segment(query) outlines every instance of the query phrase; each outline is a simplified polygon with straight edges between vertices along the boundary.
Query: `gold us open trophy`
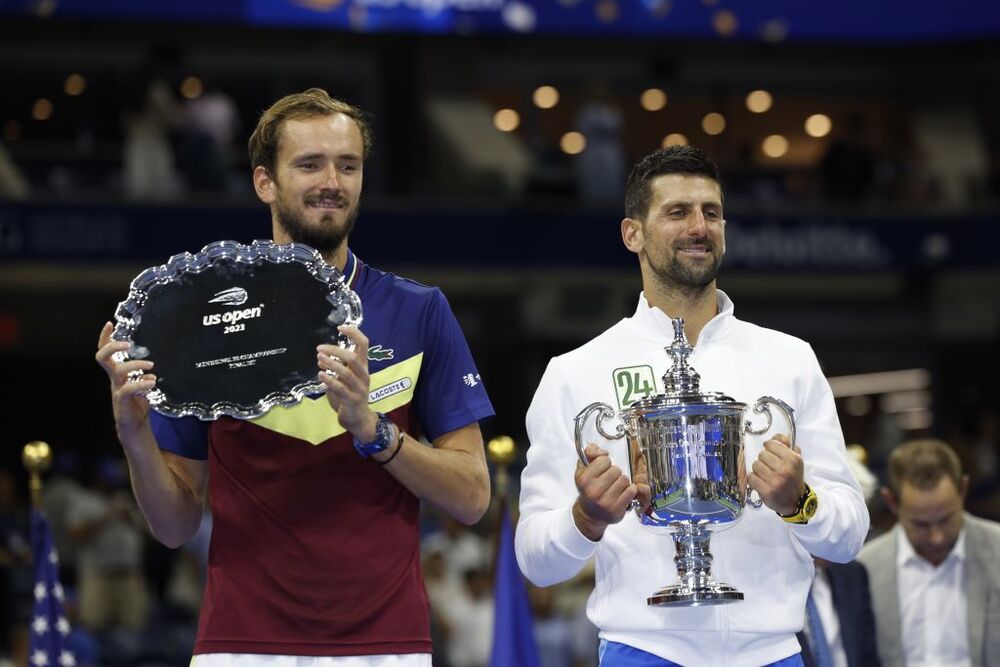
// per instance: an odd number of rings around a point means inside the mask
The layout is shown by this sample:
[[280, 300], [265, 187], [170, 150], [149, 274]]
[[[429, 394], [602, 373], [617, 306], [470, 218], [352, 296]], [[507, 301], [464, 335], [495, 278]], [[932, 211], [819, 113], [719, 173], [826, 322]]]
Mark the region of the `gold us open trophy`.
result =
[[700, 393], [700, 376], [687, 362], [693, 348], [686, 339], [683, 319], [673, 319], [674, 340], [666, 350], [674, 362], [663, 376], [665, 392], [634, 402], [617, 414], [621, 422], [612, 434], [606, 430], [604, 421], [617, 415], [610, 405], [598, 402], [588, 406], [575, 417], [575, 443], [580, 460], [586, 465], [584, 426], [592, 413], [597, 412], [596, 428], [608, 441], [627, 437], [631, 477], [634, 453], [638, 450], [645, 462], [651, 494], [651, 505], [644, 510], [636, 500], [631, 505], [643, 525], [672, 531], [678, 581], [654, 592], [647, 600], [648, 605], [701, 606], [743, 600], [744, 594], [728, 584], [715, 581], [711, 574], [712, 555], [709, 548], [712, 531], [732, 526], [740, 517], [746, 503], [759, 508], [762, 502], [749, 498], [744, 451], [744, 433], [759, 435], [771, 429], [772, 415], [768, 405], [776, 407], [787, 421], [789, 438], [795, 444], [794, 410], [781, 400], [767, 396], [759, 398], [753, 406], [754, 413], [767, 415], [767, 423], [758, 430], [744, 420], [748, 406], [718, 392]]

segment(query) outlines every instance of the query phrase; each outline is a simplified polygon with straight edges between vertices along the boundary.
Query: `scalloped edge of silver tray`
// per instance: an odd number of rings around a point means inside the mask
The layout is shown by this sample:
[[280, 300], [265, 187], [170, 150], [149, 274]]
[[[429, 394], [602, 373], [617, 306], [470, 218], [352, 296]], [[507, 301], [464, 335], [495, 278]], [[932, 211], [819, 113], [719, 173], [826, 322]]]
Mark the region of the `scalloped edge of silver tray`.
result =
[[[277, 244], [269, 240], [255, 240], [249, 246], [229, 239], [210, 243], [194, 254], [187, 252], [174, 255], [164, 264], [147, 268], [132, 280], [127, 298], [119, 303], [115, 313], [116, 325], [111, 339], [133, 344], [128, 350], [114, 354], [115, 362], [145, 357], [141, 350], [136, 350], [132, 337], [141, 319], [141, 312], [153, 287], [177, 281], [181, 275], [205, 271], [221, 260], [250, 264], [263, 262], [280, 263], [297, 262], [303, 264], [316, 279], [330, 287], [328, 299], [334, 308], [346, 301], [357, 314], [356, 319], [348, 318], [346, 324], [358, 326], [363, 322], [360, 299], [346, 284], [344, 277], [338, 269], [326, 263], [318, 251], [303, 243]], [[272, 392], [250, 406], [223, 401], [210, 405], [195, 402], [175, 404], [169, 402], [163, 392], [156, 388], [145, 394], [150, 406], [158, 412], [171, 417], [193, 416], [207, 422], [226, 415], [240, 419], [251, 419], [264, 415], [273, 407], [294, 405], [307, 395], [324, 391], [324, 384], [317, 379], [294, 386], [291, 390]], [[353, 349], [355, 344], [339, 333], [337, 344], [344, 349]], [[140, 381], [142, 371], [130, 376], [130, 381]]]

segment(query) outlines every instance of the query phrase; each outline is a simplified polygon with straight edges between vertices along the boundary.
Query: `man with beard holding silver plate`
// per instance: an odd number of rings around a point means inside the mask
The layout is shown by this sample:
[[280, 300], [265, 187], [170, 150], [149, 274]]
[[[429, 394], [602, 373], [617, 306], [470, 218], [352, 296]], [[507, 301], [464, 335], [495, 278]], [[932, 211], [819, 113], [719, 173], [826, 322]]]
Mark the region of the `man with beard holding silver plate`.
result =
[[[361, 196], [364, 161], [370, 150], [372, 135], [361, 111], [316, 88], [283, 98], [263, 113], [249, 143], [255, 193], [271, 210], [273, 241], [307, 243], [338, 269], [365, 306], [363, 326], [339, 328], [356, 345], [352, 352], [332, 344], [317, 345], [317, 371], [326, 391], [289, 407], [276, 407], [254, 420], [172, 418], [151, 411], [142, 394], [156, 386], [153, 361], [116, 362], [113, 355], [130, 344], [111, 340], [111, 323], [102, 330], [96, 359], [109, 374], [117, 431], [130, 465], [135, 495], [156, 539], [173, 548], [191, 539], [199, 528], [205, 496], [209, 494], [213, 525], [206, 586], [192, 665], [199, 667], [301, 667], [431, 667], [429, 610], [420, 570], [418, 517], [422, 499], [469, 526], [479, 520], [489, 504], [490, 485], [479, 421], [494, 414], [462, 332], [442, 292], [365, 265], [348, 247]], [[127, 382], [129, 373], [143, 372], [142, 381]], [[417, 441], [423, 435], [433, 446]]]
[[[729, 665], [733, 667], [790, 666], [802, 664], [796, 632], [802, 629], [806, 599], [814, 574], [812, 555], [840, 563], [853, 559], [860, 549], [870, 522], [862, 495], [851, 473], [831, 391], [808, 344], [796, 338], [736, 319], [732, 300], [715, 285], [725, 248], [723, 201], [717, 166], [700, 151], [688, 146], [672, 146], [650, 154], [633, 167], [627, 182], [621, 236], [626, 247], [638, 256], [643, 286], [636, 312], [581, 347], [550, 361], [526, 416], [530, 443], [522, 483], [516, 549], [521, 570], [538, 586], [552, 585], [575, 576], [593, 556], [596, 560], [596, 584], [588, 603], [588, 617], [601, 630], [600, 667]], [[701, 385], [750, 404], [759, 396], [781, 396], [795, 411], [797, 447], [784, 435], [745, 438], [748, 484], [764, 501], [760, 509], [744, 508], [740, 520], [714, 534], [711, 547], [713, 572], [746, 596], [730, 604], [659, 606], [646, 600], [653, 587], [675, 577], [674, 549], [664, 530], [644, 527], [629, 508], [635, 500], [648, 509], [651, 489], [641, 463], [633, 480], [626, 475], [628, 451], [623, 440], [605, 450], [592, 443], [586, 446], [587, 466], [580, 464], [574, 446], [574, 415], [597, 400], [622, 408], [662, 390], [657, 376], [669, 364], [664, 349], [674, 339], [673, 318], [683, 318], [687, 339], [695, 347], [688, 361], [701, 374]]]

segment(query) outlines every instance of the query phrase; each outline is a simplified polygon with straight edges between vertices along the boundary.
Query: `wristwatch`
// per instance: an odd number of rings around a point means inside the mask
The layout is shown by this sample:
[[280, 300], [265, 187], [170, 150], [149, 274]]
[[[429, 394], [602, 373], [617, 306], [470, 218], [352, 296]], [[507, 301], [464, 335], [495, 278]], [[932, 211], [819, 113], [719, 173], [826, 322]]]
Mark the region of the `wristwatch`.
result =
[[815, 515], [818, 507], [818, 497], [814, 490], [807, 484], [805, 484], [805, 489], [798, 501], [795, 513], [788, 515], [778, 515], [786, 522], [796, 524], [807, 524], [810, 519]]
[[390, 418], [383, 413], [377, 412], [377, 418], [375, 439], [367, 443], [362, 443], [355, 437], [353, 443], [355, 449], [363, 458], [368, 458], [387, 449], [394, 443], [396, 427]]

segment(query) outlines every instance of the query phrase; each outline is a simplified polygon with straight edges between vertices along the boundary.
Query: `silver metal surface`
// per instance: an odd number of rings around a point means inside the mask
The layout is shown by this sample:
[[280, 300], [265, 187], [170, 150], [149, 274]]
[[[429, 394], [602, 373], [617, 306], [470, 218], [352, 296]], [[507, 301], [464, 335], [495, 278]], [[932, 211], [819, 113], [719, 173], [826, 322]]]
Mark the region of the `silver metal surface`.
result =
[[[158, 286], [181, 281], [184, 276], [212, 270], [218, 265], [236, 263], [246, 265], [299, 263], [317, 280], [329, 289], [326, 298], [330, 308], [326, 325], [333, 327], [340, 324], [360, 326], [362, 319], [361, 300], [346, 284], [339, 270], [325, 262], [320, 253], [307, 245], [298, 243], [276, 244], [268, 240], [257, 240], [248, 246], [234, 241], [220, 241], [209, 244], [196, 253], [183, 253], [172, 256], [165, 264], [148, 268], [133, 279], [127, 298], [119, 304], [115, 314], [116, 326], [112, 336], [114, 340], [133, 342], [133, 336], [139, 324], [151, 290]], [[316, 378], [296, 385], [288, 390], [271, 392], [249, 405], [224, 402], [210, 404], [196, 403], [175, 404], [156, 387], [146, 395], [150, 405], [163, 414], [176, 417], [195, 416], [205, 421], [227, 415], [242, 419], [258, 417], [277, 405], [287, 406], [299, 402], [304, 396], [323, 391], [324, 385]], [[116, 354], [114, 358], [119, 362], [149, 356], [149, 351], [133, 343], [129, 350]], [[354, 343], [339, 331], [332, 342], [345, 349], [354, 349]], [[139, 381], [143, 376], [140, 370], [129, 381]], [[220, 304], [229, 297], [238, 299], [238, 295], [221, 295]]]
[[768, 421], [762, 429], [754, 429], [744, 419], [748, 406], [720, 393], [700, 393], [700, 377], [687, 361], [694, 348], [687, 341], [682, 318], [673, 319], [674, 341], [665, 349], [674, 362], [663, 378], [665, 392], [634, 402], [617, 413], [622, 423], [610, 434], [603, 423], [616, 414], [611, 405], [593, 402], [575, 417], [575, 445], [582, 463], [587, 464], [583, 439], [586, 423], [592, 414], [597, 413], [597, 431], [609, 441], [627, 437], [630, 475], [644, 465], [652, 501], [644, 510], [636, 501], [632, 505], [642, 525], [670, 529], [674, 542], [678, 581], [648, 597], [647, 604], [694, 606], [725, 603], [744, 599], [741, 592], [711, 577], [710, 532], [734, 524], [741, 516], [745, 504], [760, 505], [749, 498], [744, 447], [744, 433], [762, 434], [771, 427], [770, 404], [778, 408], [786, 419], [793, 444], [795, 435], [793, 411], [785, 402], [769, 397], [758, 398], [753, 411], [767, 415]]

